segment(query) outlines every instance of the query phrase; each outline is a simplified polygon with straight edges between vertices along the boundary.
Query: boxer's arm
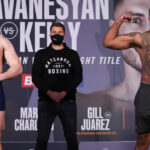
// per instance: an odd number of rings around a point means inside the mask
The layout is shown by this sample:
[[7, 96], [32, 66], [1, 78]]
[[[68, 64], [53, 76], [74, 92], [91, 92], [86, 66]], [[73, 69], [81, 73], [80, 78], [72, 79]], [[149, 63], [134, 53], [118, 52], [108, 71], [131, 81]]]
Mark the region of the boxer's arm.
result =
[[137, 36], [140, 33], [131, 33], [122, 35], [118, 35], [119, 29], [121, 25], [123, 22], [127, 22], [131, 20], [132, 20], [132, 15], [131, 17], [130, 13], [127, 13], [123, 15], [119, 18], [117, 20], [113, 25], [108, 31], [105, 36], [104, 39], [103, 45], [108, 48], [122, 50], [127, 49], [131, 47], [133, 47], [134, 44], [136, 44]]
[[0, 38], [1, 42], [1, 45], [4, 52], [4, 57], [6, 60], [9, 66], [9, 69], [5, 72], [0, 74], [0, 81], [13, 78], [21, 74], [23, 69], [19, 59], [17, 55], [13, 46], [10, 41], [1, 36]]
[[117, 36], [117, 37], [109, 41], [108, 44], [104, 44], [105, 47], [118, 50], [124, 50], [132, 47], [134, 48], [138, 46], [142, 46], [141, 45], [140, 33], [136, 33], [134, 32], [132, 33], [126, 34]]

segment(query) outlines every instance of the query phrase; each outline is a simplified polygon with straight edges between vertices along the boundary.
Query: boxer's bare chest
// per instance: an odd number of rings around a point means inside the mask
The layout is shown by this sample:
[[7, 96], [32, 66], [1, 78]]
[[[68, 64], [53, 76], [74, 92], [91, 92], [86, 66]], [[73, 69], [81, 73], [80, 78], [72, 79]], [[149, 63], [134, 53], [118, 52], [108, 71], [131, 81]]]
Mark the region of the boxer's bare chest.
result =
[[141, 59], [142, 67], [142, 72], [144, 72], [144, 74], [150, 75], [150, 32], [145, 32], [147, 33], [143, 33], [141, 36], [142, 40], [142, 45], [141, 50], [138, 51], [139, 55]]

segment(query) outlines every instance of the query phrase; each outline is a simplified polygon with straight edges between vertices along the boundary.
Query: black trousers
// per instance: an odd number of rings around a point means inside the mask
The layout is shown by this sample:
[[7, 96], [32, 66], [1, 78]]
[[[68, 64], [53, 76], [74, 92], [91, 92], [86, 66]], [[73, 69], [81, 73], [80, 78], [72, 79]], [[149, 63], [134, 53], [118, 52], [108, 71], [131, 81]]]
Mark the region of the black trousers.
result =
[[62, 101], [58, 103], [56, 103], [52, 101], [39, 101], [38, 104], [38, 135], [36, 143], [36, 147], [35, 150], [47, 150], [47, 146], [50, 133], [52, 125], [57, 115], [59, 117], [63, 126], [64, 134], [67, 144], [67, 149], [70, 150], [78, 150], [78, 145], [76, 132], [77, 120], [76, 102], [73, 100], [65, 100], [67, 101]]

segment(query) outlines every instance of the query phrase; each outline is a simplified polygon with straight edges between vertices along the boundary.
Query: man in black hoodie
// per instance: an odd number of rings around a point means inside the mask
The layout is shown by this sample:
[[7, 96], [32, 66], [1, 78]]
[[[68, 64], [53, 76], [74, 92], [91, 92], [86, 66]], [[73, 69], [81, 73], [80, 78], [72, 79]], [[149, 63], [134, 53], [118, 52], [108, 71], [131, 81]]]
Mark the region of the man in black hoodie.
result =
[[46, 150], [50, 132], [53, 123], [57, 115], [60, 119], [63, 126], [65, 138], [66, 138], [68, 150], [78, 150], [78, 145], [76, 133], [76, 119], [77, 115], [76, 110], [76, 89], [82, 80], [82, 66], [80, 62], [79, 56], [77, 52], [67, 47], [63, 42], [65, 35], [65, 28], [63, 24], [59, 23], [54, 23], [51, 27], [50, 31], [51, 31], [50, 35], [52, 42], [47, 48], [38, 51], [35, 58], [32, 70], [32, 80], [35, 85], [39, 90], [38, 111], [38, 134], [36, 146], [35, 150]]

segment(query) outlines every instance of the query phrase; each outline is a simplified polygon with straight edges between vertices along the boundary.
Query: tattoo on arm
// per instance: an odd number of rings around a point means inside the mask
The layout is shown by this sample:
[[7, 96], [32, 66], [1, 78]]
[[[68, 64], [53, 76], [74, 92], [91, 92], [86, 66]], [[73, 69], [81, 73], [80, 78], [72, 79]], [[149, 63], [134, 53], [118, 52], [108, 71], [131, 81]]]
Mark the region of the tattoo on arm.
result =
[[137, 35], [139, 33], [135, 32], [131, 32], [133, 33], [123, 34], [119, 36], [126, 36], [133, 37]]
[[[132, 38], [136, 36], [136, 35], [140, 33], [138, 32], [133, 32], [129, 33], [120, 35], [118, 36], [122, 37], [120, 36], [125, 37]], [[137, 46], [135, 42], [134, 44], [131, 39], [130, 47], [136, 47]]]
[[141, 34], [142, 42], [142, 47], [146, 48], [147, 51], [150, 51], [150, 35], [148, 35], [145, 33], [146, 34]]

